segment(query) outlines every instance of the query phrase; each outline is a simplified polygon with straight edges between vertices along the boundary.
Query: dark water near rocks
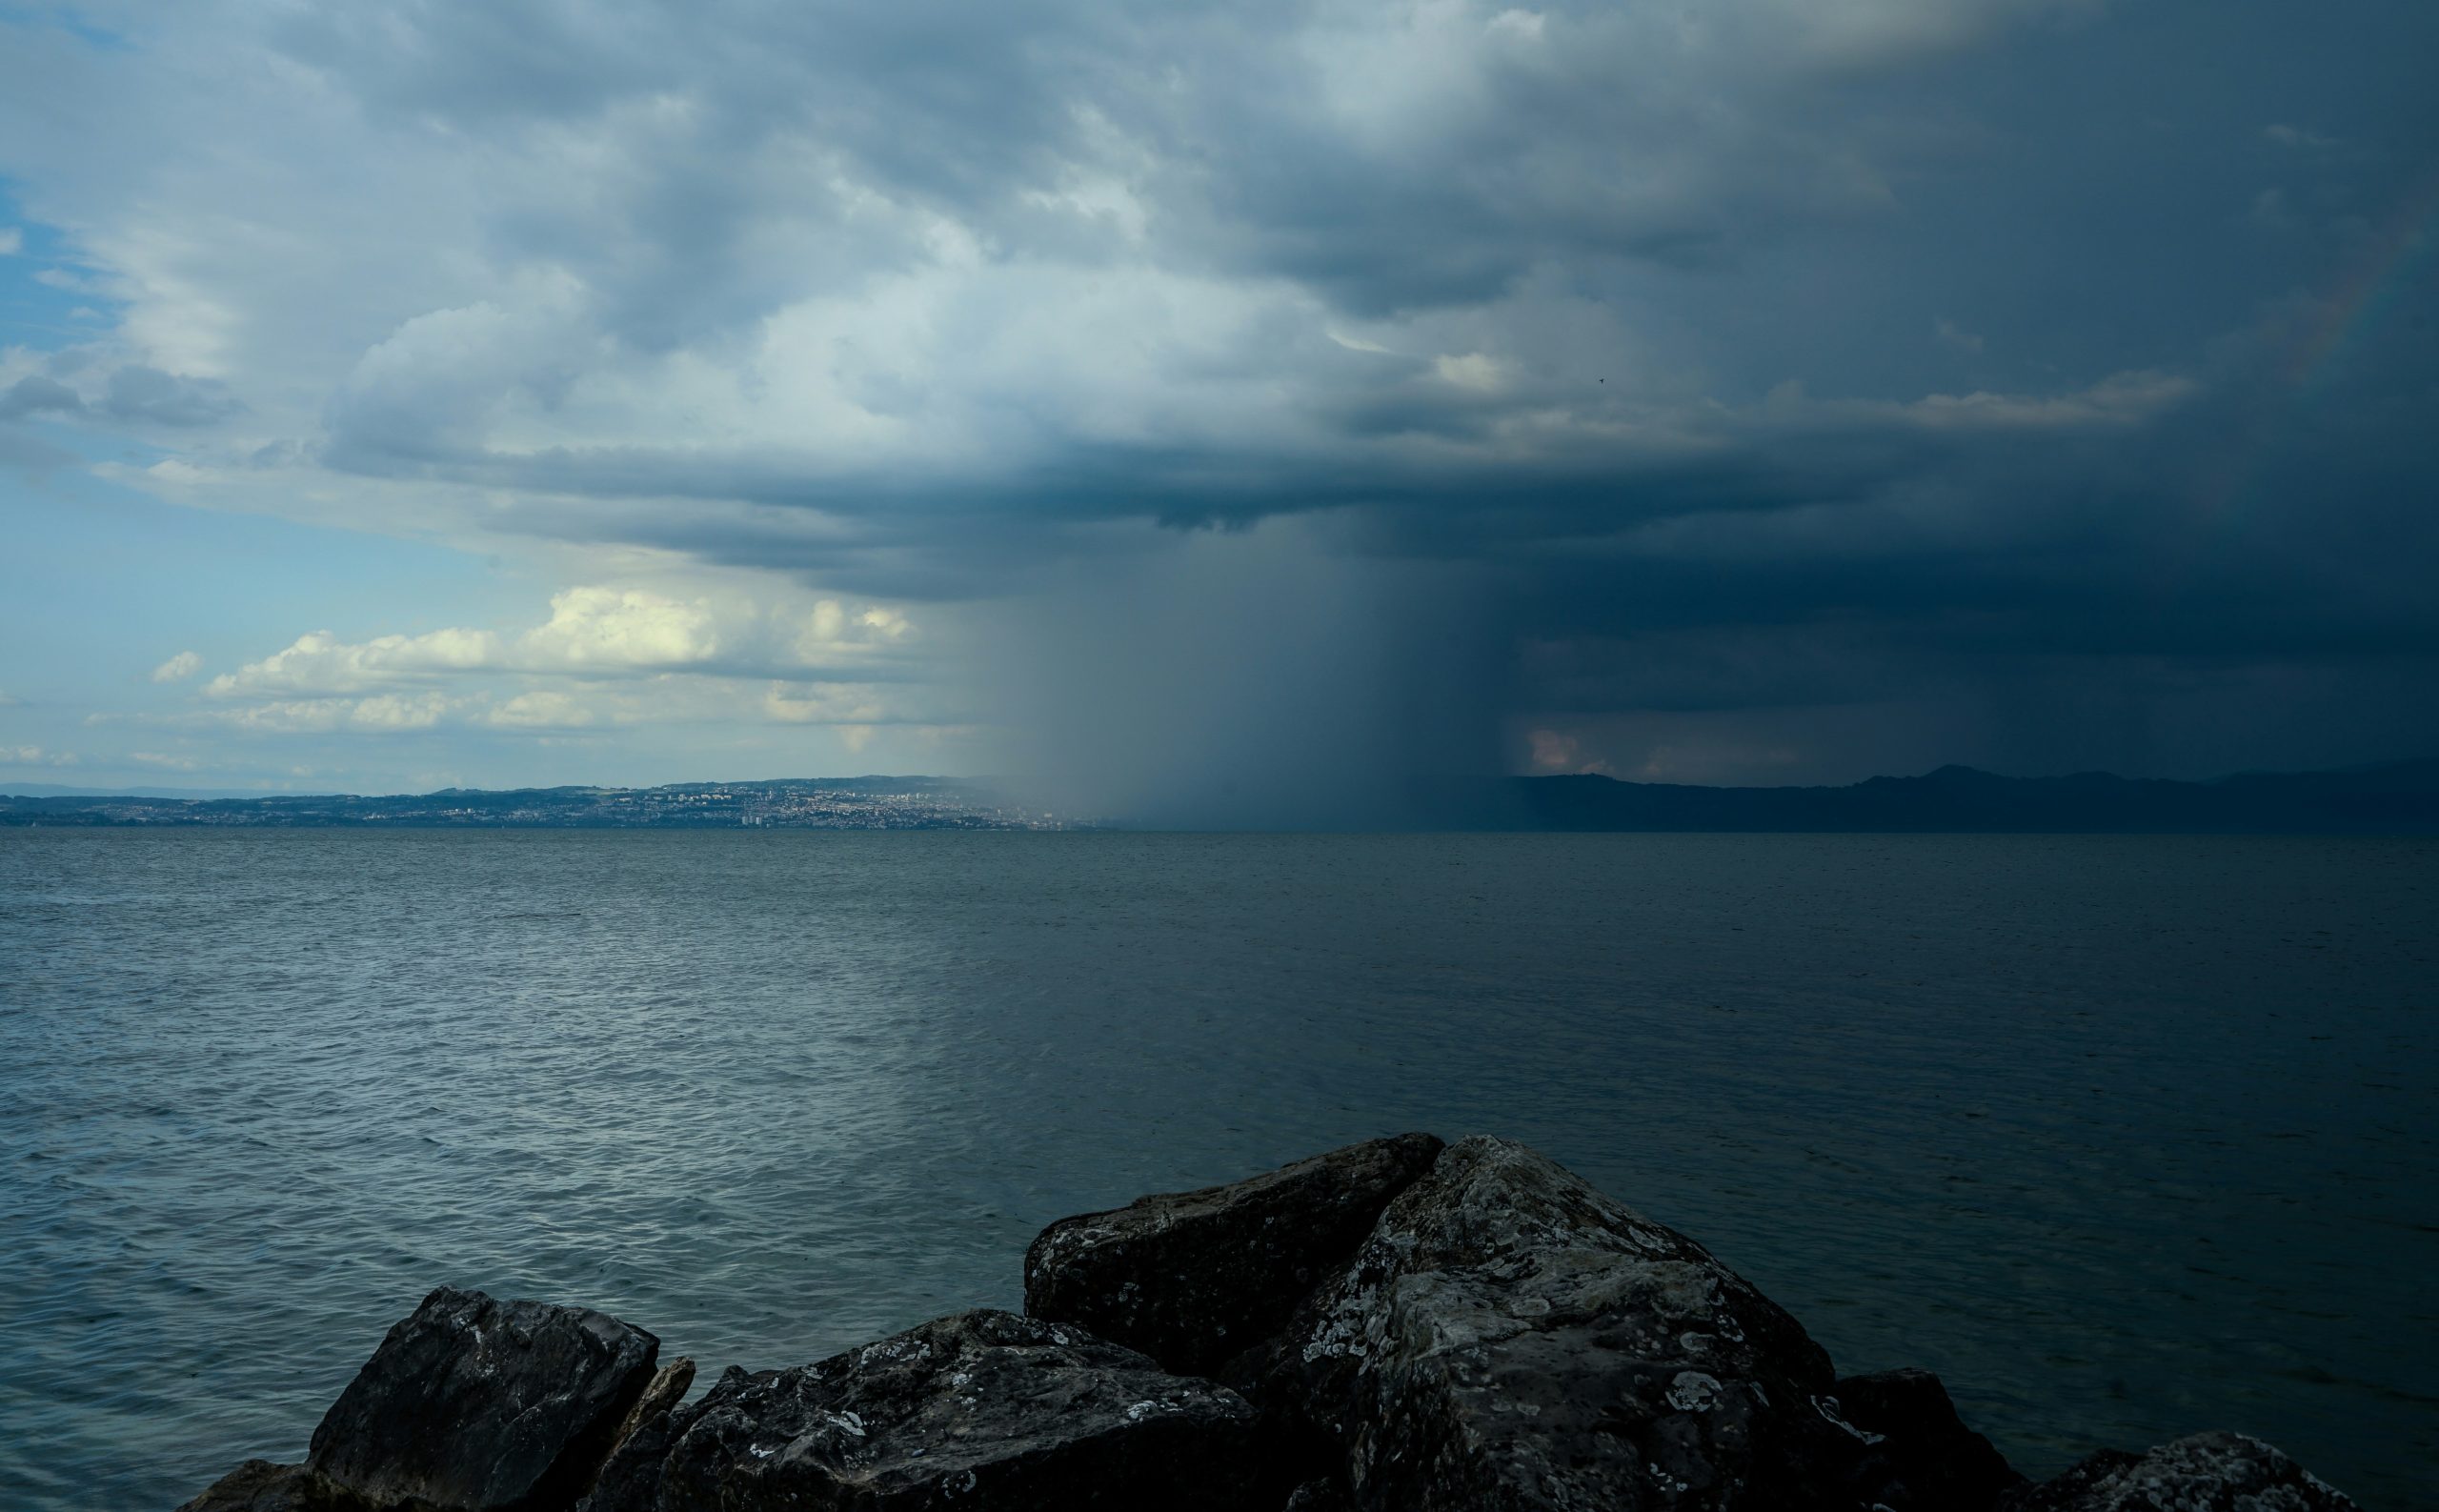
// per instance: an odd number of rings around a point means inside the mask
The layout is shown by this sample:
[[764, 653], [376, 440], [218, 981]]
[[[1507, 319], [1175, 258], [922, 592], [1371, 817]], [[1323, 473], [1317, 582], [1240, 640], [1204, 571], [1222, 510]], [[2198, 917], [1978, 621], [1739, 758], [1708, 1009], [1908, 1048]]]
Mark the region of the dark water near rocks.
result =
[[2086, 1448], [2230, 1425], [2266, 1435], [2375, 1508], [2421, 1502], [2439, 1465], [2439, 847], [2429, 840], [1953, 837], [1218, 837], [771, 833], [16, 833], [0, 835], [0, 1497], [13, 1510], [171, 1506], [248, 1454], [294, 1459], [325, 1406], [392, 1322], [437, 1282], [605, 1306], [706, 1363], [792, 1364], [962, 1305], [1018, 1303], [1022, 1246], [1048, 1219], [1155, 1190], [1228, 1179], [1336, 1143], [1407, 1127], [1515, 1134], [1701, 1240], [1800, 1316], [1847, 1369], [1928, 1365], [2022, 1467], [2047, 1474]]

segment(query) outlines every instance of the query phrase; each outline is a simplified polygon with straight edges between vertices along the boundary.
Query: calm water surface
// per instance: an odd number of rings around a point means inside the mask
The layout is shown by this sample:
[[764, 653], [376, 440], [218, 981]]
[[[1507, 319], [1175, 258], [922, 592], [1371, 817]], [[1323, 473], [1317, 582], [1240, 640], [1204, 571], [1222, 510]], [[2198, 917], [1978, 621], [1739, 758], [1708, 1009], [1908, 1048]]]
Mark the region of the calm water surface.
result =
[[1927, 1365], [2021, 1467], [2045, 1475], [2085, 1450], [2225, 1425], [2264, 1434], [2376, 1508], [2414, 1506], [2439, 1480], [2439, 848], [2428, 840], [1940, 837], [1370, 837], [0, 831], [0, 1505], [22, 1510], [170, 1507], [247, 1455], [289, 1459], [387, 1326], [438, 1282], [604, 1306], [709, 1367], [790, 1365], [967, 1304], [1018, 1305], [1021, 1249], [1047, 1220], [1156, 1190], [1225, 1180], [1339, 1142], [1407, 1128], [1517, 1135], [1708, 1245], [1801, 1317], [1847, 1370]]

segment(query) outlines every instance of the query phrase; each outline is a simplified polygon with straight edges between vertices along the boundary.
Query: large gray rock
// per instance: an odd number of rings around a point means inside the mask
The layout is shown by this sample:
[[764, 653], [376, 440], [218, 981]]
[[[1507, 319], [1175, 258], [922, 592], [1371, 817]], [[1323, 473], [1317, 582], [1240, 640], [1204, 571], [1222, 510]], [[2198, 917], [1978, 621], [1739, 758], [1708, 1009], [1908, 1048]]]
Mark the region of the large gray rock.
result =
[[1152, 1360], [1070, 1326], [988, 1310], [955, 1315], [811, 1365], [750, 1375], [732, 1367], [701, 1401], [641, 1429], [605, 1469], [585, 1512], [746, 1512], [850, 1507], [868, 1512], [952, 1507], [1018, 1512], [1077, 1507], [1240, 1509], [1258, 1455], [1252, 1408], [1216, 1383], [1166, 1374]]
[[1356, 1504], [1366, 1509], [1777, 1509], [1861, 1506], [1854, 1477], [1867, 1435], [1838, 1419], [1829, 1359], [1794, 1320], [1691, 1240], [1615, 1202], [1527, 1147], [1480, 1136], [1447, 1147], [1429, 1173], [1392, 1200], [1355, 1257], [1305, 1304], [1267, 1361], [1271, 1391], [1290, 1400], [1342, 1446]]
[[2127, 1451], [2105, 1451], [2089, 1457], [2054, 1480], [2016, 1491], [2000, 1503], [2006, 1512], [2360, 1512], [2353, 1501], [2319, 1480], [2273, 1446], [2241, 1434], [2215, 1430], [2177, 1440], [2139, 1456]]
[[1197, 1191], [1142, 1197], [1123, 1208], [1062, 1219], [1038, 1235], [1025, 1255], [1025, 1303], [1028, 1316], [1079, 1324], [1105, 1339], [1143, 1352], [1173, 1371], [1205, 1376], [1280, 1329], [1320, 1279], [1352, 1254], [1390, 1200], [1429, 1168], [1442, 1142], [1428, 1134], [1411, 1134], [1343, 1147], [1242, 1181]]
[[441, 1288], [394, 1327], [326, 1415], [312, 1436], [306, 1467], [328, 1482], [377, 1505], [455, 1512], [537, 1512], [568, 1506], [591, 1484], [624, 1419], [653, 1378], [658, 1341], [653, 1335], [591, 1309], [494, 1300], [482, 1294]]

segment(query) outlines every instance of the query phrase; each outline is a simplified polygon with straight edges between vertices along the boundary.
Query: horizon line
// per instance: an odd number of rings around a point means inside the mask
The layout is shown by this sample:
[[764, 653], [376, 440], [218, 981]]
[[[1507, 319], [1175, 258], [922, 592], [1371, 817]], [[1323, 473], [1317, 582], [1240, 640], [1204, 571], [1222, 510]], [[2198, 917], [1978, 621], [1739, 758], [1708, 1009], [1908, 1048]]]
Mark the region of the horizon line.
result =
[[[572, 782], [491, 788], [452, 785], [422, 791], [372, 792], [340, 790], [205, 788], [137, 785], [112, 787], [0, 781], [0, 798], [144, 798], [155, 801], [221, 802], [299, 798], [430, 798], [456, 793], [486, 796], [571, 792], [644, 793], [675, 789], [891, 782], [944, 784], [974, 789], [1020, 788], [1039, 780], [1000, 776], [960, 776], [916, 773], [867, 773], [851, 775], [741, 778], [696, 778], [648, 784]], [[2030, 776], [2016, 776], [1957, 762], [1944, 762], [1917, 774], [1882, 773], [1842, 783], [1711, 783], [1623, 776], [1605, 772], [1451, 774], [1419, 778], [1430, 782], [1475, 782], [1597, 780], [1625, 786], [1753, 792], [1838, 790], [1881, 782], [1922, 781], [1948, 773], [2032, 783], [2101, 778], [2123, 782], [2207, 786], [2243, 778], [2361, 775], [2439, 762], [2439, 756], [2424, 756], [2319, 768], [2239, 770], [2207, 777], [2130, 776], [2098, 768]]]

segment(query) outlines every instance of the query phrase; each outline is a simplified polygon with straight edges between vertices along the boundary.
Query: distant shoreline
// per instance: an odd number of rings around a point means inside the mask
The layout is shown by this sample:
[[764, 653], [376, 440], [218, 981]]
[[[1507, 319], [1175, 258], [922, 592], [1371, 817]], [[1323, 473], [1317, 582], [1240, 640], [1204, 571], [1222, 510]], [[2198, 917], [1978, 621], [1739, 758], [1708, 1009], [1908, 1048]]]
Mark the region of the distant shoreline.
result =
[[1714, 787], [1623, 781], [1598, 775], [1415, 780], [1349, 822], [1266, 823], [1261, 809], [1220, 802], [1135, 817], [1084, 817], [1030, 804], [980, 784], [926, 776], [790, 779], [639, 788], [449, 789], [423, 795], [270, 795], [241, 797], [48, 791], [0, 795], [0, 827], [115, 827], [651, 829], [754, 828], [996, 831], [1348, 829], [1424, 832], [2322, 834], [2439, 835], [2439, 759], [2319, 773], [2238, 775], [2207, 781], [2125, 778], [2101, 773], [2021, 779], [1951, 765], [1916, 777], [1876, 777], [1843, 787]]

